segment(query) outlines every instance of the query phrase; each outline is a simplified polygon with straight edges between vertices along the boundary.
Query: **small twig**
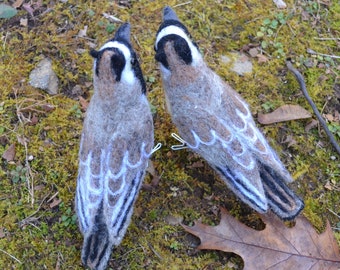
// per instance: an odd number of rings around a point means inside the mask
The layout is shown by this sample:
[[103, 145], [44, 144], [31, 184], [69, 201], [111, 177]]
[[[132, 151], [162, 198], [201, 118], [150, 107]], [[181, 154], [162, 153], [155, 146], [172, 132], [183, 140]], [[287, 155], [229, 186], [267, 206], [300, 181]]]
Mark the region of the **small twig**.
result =
[[[31, 204], [33, 207], [34, 203], [34, 181], [32, 172], [28, 158], [28, 148], [26, 140], [25, 141], [25, 137], [22, 141], [22, 143], [25, 149], [25, 158], [26, 178], [28, 191], [31, 197]], [[16, 105], [16, 110], [19, 121], [24, 126], [23, 115], [20, 111], [20, 110], [22, 103], [19, 103], [18, 100], [17, 90], [15, 90], [14, 95], [15, 93]]]
[[59, 193], [59, 192], [58, 190], [55, 194], [50, 197], [47, 201], [47, 203], [51, 202]]
[[7, 30], [3, 43], [3, 50], [5, 50], [6, 46], [7, 39], [8, 35], [8, 31]]
[[328, 208], [328, 212], [329, 211], [340, 219], [340, 215], [337, 214], [332, 210]]
[[298, 81], [301, 89], [305, 97], [312, 108], [315, 114], [326, 133], [329, 138], [330, 141], [333, 146], [340, 156], [340, 147], [335, 138], [331, 132], [328, 128], [327, 124], [320, 113], [319, 112], [316, 106], [310, 97], [307, 91], [304, 79], [300, 72], [291, 65], [293, 64], [289, 61], [286, 61], [286, 64], [289, 70], [294, 74]]
[[117, 23], [122, 23], [123, 21], [118, 18], [114, 16], [104, 12], [103, 15], [105, 18], [112, 22]]
[[193, 3], [191, 2], [193, 1], [186, 1], [188, 2], [178, 4], [173, 6], [174, 8], [189, 4]]
[[[35, 211], [30, 215], [24, 219], [18, 222], [18, 223], [20, 227], [28, 223], [26, 222], [29, 221], [33, 216], [39, 212], [42, 205], [50, 194], [49, 192], [42, 200], [38, 207], [36, 211]], [[37, 218], [37, 219], [38, 220], [40, 217]]]
[[322, 38], [314, 37], [314, 39], [322, 41], [330, 41], [328, 40], [333, 41], [340, 41], [340, 38]]
[[314, 55], [318, 55], [332, 58], [339, 59], [340, 59], [340, 56], [326, 54], [315, 52], [315, 51], [311, 49], [307, 49], [307, 53]]
[[162, 256], [154, 249], [152, 245], [148, 242], [148, 245], [149, 247], [156, 256], [161, 260], [163, 260]]
[[291, 25], [287, 22], [286, 23], [287, 25], [294, 36], [296, 36], [296, 33], [293, 29]]
[[18, 259], [12, 255], [2, 249], [0, 249], [0, 251], [7, 255], [19, 263], [22, 264], [22, 262]]

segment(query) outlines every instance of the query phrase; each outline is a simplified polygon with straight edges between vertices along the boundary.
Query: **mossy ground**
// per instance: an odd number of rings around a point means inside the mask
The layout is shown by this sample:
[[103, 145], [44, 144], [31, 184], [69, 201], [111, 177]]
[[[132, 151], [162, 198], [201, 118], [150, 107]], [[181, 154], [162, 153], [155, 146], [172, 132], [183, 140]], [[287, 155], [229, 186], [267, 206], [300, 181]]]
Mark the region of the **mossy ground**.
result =
[[[134, 217], [122, 244], [113, 252], [110, 267], [114, 269], [241, 269], [243, 261], [235, 255], [212, 251], [194, 251], [198, 240], [184, 232], [180, 226], [170, 225], [165, 221], [167, 216], [180, 216], [187, 225], [198, 219], [212, 225], [219, 222], [217, 207], [224, 206], [233, 215], [254, 228], [262, 227], [256, 214], [236, 199], [203, 160], [186, 150], [172, 151], [169, 147], [176, 143], [169, 135], [175, 130], [166, 111], [164, 97], [158, 68], [154, 59], [153, 45], [156, 32], [161, 21], [161, 10], [167, 4], [174, 7], [179, 17], [185, 23], [200, 47], [209, 65], [243, 95], [249, 103], [254, 114], [285, 104], [298, 104], [312, 112], [301, 92], [295, 79], [285, 68], [285, 58], [290, 57], [304, 75], [311, 96], [322, 113], [335, 115], [339, 110], [339, 61], [334, 58], [308, 54], [307, 49], [330, 55], [340, 55], [340, 33], [340, 5], [338, 1], [287, 1], [288, 9], [278, 10], [270, 0], [264, 1], [212, 1], [206, 0], [183, 3], [179, 1], [42, 1], [44, 5], [31, 16], [23, 9], [11, 20], [1, 20], [0, 65], [0, 155], [14, 143], [16, 152], [14, 161], [0, 160], [0, 269], [81, 269], [80, 254], [82, 239], [76, 224], [74, 212], [74, 199], [77, 169], [77, 155], [83, 115], [78, 98], [71, 90], [79, 84], [84, 98], [89, 100], [92, 92], [92, 60], [88, 53], [92, 44], [97, 48], [110, 38], [118, 24], [111, 23], [102, 15], [104, 11], [132, 24], [132, 40], [140, 58], [148, 89], [148, 97], [154, 111], [155, 139], [164, 145], [151, 159], [160, 177], [160, 183], [150, 190], [142, 189], [136, 204]], [[316, 127], [307, 132], [305, 128], [309, 120], [301, 120], [260, 127], [296, 179], [292, 188], [305, 199], [306, 206], [303, 214], [321, 231], [328, 218], [339, 240], [340, 178], [339, 157], [334, 151], [323, 131]], [[254, 69], [252, 74], [241, 77], [230, 71], [220, 57], [232, 51], [238, 51], [249, 43], [261, 43], [269, 60], [261, 65], [253, 58]], [[28, 75], [42, 57], [50, 57], [60, 82], [60, 94], [52, 97], [28, 85]], [[268, 23], [281, 18], [285, 21], [271, 28]], [[88, 26], [86, 37], [78, 37], [78, 32]], [[20, 18], [28, 18], [27, 26], [20, 25]], [[332, 126], [340, 129], [340, 123], [334, 119]], [[287, 138], [293, 139], [295, 143], [288, 147]], [[150, 183], [153, 179], [149, 174], [144, 181]], [[46, 103], [55, 109], [50, 110]]]

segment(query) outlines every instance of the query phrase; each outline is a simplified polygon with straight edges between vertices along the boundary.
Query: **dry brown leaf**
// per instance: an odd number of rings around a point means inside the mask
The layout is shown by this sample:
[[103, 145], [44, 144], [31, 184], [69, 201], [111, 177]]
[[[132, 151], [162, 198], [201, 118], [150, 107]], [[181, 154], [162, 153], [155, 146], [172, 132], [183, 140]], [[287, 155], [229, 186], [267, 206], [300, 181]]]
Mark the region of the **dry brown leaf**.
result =
[[89, 102], [81, 96], [77, 97], [79, 98], [79, 103], [81, 106], [82, 111], [86, 111], [89, 104]]
[[318, 126], [318, 121], [314, 119], [312, 119], [312, 121], [306, 125], [305, 130], [307, 132], [308, 132], [313, 128]]
[[251, 48], [248, 52], [252, 58], [255, 58], [259, 53], [258, 49], [256, 48]]
[[258, 121], [262, 124], [269, 124], [286, 121], [301, 119], [310, 118], [311, 114], [306, 110], [300, 106], [298, 105], [283, 105], [271, 113], [265, 114], [258, 113]]
[[257, 54], [256, 57], [258, 58], [258, 62], [259, 64], [268, 62], [269, 61], [268, 57], [264, 56], [266, 55], [261, 54]]
[[305, 217], [297, 217], [296, 224], [293, 228], [286, 227], [284, 223], [272, 214], [268, 215], [262, 217], [266, 227], [263, 231], [258, 231], [251, 228], [238, 221], [227, 213], [226, 209], [221, 209], [221, 220], [219, 225], [215, 226], [210, 226], [197, 222], [193, 227], [182, 225], [185, 230], [194, 235], [200, 238], [201, 242], [197, 249], [210, 249], [236, 253], [241, 256], [244, 262], [244, 270], [248, 270], [259, 269], [264, 270], [268, 269], [283, 270], [290, 269], [295, 270], [338, 270], [340, 267], [340, 254], [338, 246], [329, 223], [327, 222], [325, 232], [319, 235]]
[[23, 4], [24, 0], [16, 0], [12, 5], [13, 8], [18, 8]]
[[59, 205], [62, 201], [62, 200], [57, 198], [53, 198], [53, 199], [49, 206], [51, 207], [49, 208], [53, 208]]
[[11, 144], [3, 154], [2, 157], [3, 158], [8, 162], [13, 161], [15, 156], [16, 151], [15, 150], [15, 144]]

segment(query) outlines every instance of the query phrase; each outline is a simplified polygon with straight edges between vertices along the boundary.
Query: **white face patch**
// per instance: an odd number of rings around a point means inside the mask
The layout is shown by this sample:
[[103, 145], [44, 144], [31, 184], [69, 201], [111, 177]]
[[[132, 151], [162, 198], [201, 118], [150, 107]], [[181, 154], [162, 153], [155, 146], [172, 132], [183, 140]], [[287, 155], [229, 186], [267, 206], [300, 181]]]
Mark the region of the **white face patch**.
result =
[[127, 47], [123, 44], [117, 41], [110, 41], [103, 45], [100, 49], [100, 51], [104, 49], [111, 48], [116, 48], [120, 50], [123, 54], [126, 61], [126, 62], [123, 72], [122, 70], [121, 80], [126, 83], [131, 85], [135, 83], [136, 79], [136, 76], [135, 78], [134, 73], [131, 66], [131, 53], [128, 47]]
[[174, 34], [179, 36], [183, 38], [187, 42], [191, 52], [193, 60], [192, 63], [193, 66], [196, 66], [198, 62], [198, 61], [202, 59], [202, 57], [196, 46], [195, 47], [193, 43], [191, 40], [181, 27], [171, 25], [162, 29], [158, 34], [156, 40], [155, 45], [156, 51], [159, 41], [165, 36]]

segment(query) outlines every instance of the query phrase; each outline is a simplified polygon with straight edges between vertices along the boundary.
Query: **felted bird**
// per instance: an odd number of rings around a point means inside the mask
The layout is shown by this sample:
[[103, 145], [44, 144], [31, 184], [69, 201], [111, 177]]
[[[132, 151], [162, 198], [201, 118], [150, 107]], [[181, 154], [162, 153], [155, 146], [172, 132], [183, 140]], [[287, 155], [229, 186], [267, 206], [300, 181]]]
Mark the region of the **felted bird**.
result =
[[197, 45], [192, 39], [187, 28], [182, 24], [173, 10], [168, 6], [163, 9], [163, 20], [156, 35], [155, 48], [156, 53], [155, 58], [159, 63], [167, 106], [173, 121], [177, 128], [182, 142], [190, 149], [203, 157], [218, 174], [227, 185], [241, 200], [260, 213], [265, 213], [270, 209], [284, 220], [290, 220], [297, 216], [304, 206], [304, 202], [288, 188], [287, 184], [293, 181], [291, 176], [256, 125], [246, 102], [230, 85], [225, 82], [213, 71], [205, 63]]
[[79, 154], [79, 167], [75, 201], [80, 230], [84, 237], [81, 258], [84, 265], [97, 270], [106, 269], [113, 247], [119, 245], [125, 234], [131, 218], [133, 207], [144, 177], [148, 160], [153, 151], [154, 139], [154, 131], [152, 115], [146, 96], [146, 86], [138, 60], [130, 42], [130, 24], [126, 23], [119, 28], [114, 37], [102, 46], [99, 51], [93, 50], [89, 53], [94, 57], [93, 77], [94, 93], [89, 104], [83, 126]]

